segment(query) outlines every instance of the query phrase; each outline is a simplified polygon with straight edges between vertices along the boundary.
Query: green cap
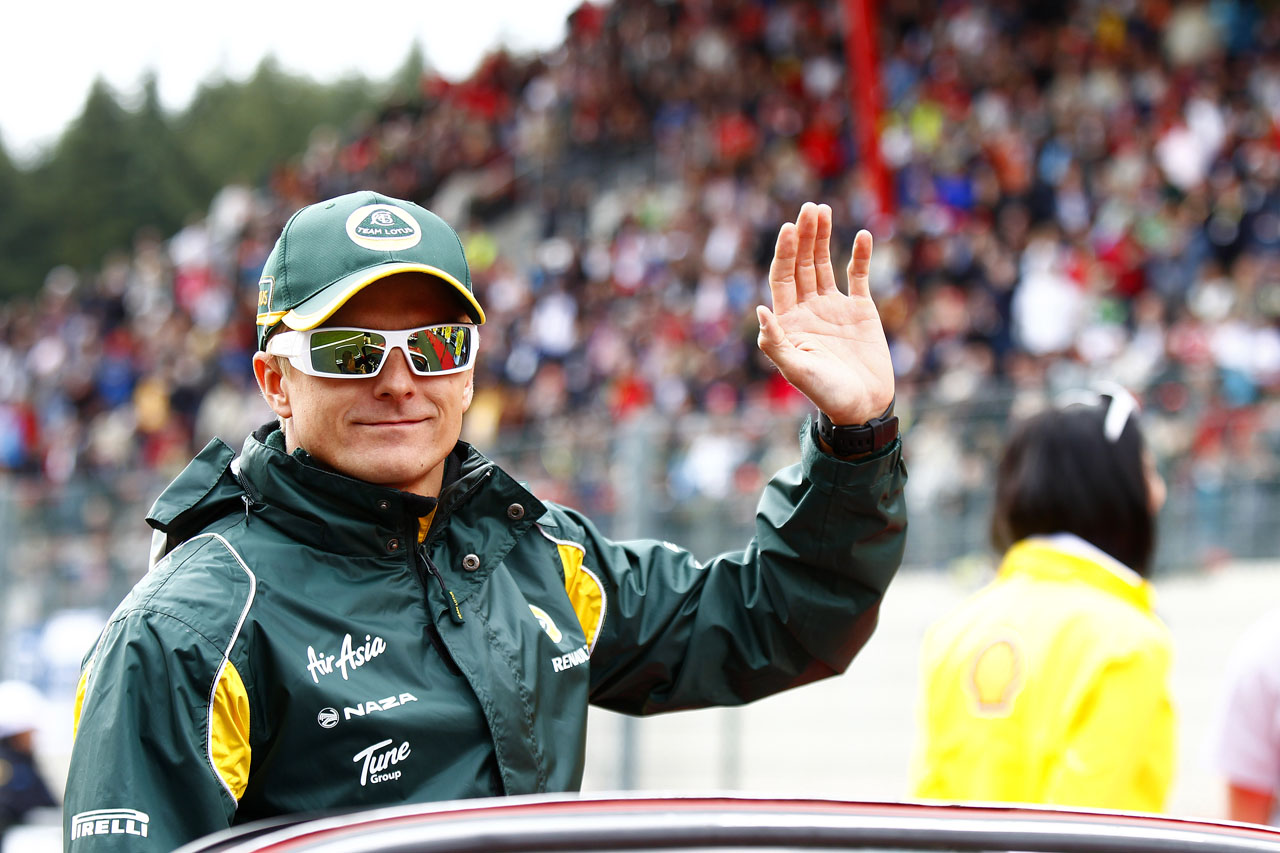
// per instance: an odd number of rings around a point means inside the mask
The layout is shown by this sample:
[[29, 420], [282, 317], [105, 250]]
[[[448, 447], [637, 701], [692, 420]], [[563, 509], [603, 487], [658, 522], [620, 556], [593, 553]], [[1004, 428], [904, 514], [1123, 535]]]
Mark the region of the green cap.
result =
[[474, 322], [485, 323], [485, 314], [472, 293], [472, 283], [462, 244], [456, 232], [439, 217], [415, 203], [364, 190], [306, 206], [290, 217], [265, 263], [259, 286], [257, 322], [259, 349], [264, 347], [267, 334], [280, 323], [294, 330], [308, 330], [320, 325], [351, 297], [370, 284], [400, 272], [423, 272], [456, 289]]

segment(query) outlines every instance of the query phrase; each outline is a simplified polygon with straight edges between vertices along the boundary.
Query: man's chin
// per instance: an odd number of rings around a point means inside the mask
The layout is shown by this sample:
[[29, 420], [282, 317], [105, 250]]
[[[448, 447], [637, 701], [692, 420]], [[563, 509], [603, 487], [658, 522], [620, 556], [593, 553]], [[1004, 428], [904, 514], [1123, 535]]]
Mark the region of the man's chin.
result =
[[[422, 454], [415, 454], [413, 459], [389, 458], [371, 453], [360, 460], [360, 471], [350, 474], [356, 478], [375, 485], [421, 495], [432, 496], [439, 489], [431, 487], [431, 476], [432, 468], [424, 468], [421, 464]], [[405, 451], [403, 447], [396, 447], [396, 457]]]

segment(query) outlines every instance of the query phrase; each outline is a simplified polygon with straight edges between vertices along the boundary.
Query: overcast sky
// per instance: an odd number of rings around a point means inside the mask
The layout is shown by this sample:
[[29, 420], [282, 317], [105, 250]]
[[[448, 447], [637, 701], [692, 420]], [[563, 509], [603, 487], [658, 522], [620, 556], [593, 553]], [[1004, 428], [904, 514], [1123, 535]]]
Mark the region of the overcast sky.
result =
[[562, 39], [566, 16], [581, 0], [346, 0], [198, 0], [194, 2], [167, 0], [37, 0], [12, 6], [0, 33], [0, 138], [9, 154], [24, 163], [53, 141], [69, 121], [78, 115], [94, 76], [104, 77], [122, 96], [134, 95], [147, 68], [157, 72], [161, 99], [171, 110], [185, 107], [201, 81], [217, 75], [243, 80], [267, 54], [273, 54], [285, 69], [328, 81], [356, 71], [371, 79], [383, 79], [401, 65], [415, 39], [422, 47], [428, 64], [453, 79], [464, 77], [489, 48], [501, 43], [520, 53], [547, 48]]

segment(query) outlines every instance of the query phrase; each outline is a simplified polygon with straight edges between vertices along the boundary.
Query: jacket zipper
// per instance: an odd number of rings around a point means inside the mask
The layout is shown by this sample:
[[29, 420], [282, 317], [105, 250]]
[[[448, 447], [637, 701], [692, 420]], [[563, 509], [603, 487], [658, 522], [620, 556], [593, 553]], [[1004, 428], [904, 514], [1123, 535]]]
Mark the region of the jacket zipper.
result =
[[457, 625], [463, 624], [464, 620], [456, 597], [452, 591], [447, 588], [440, 572], [428, 555], [424, 544], [418, 547], [418, 553], [427, 571], [436, 581], [450, 606], [449, 611], [452, 621]]
[[[461, 625], [464, 621], [455, 595], [446, 585], [440, 572], [428, 555], [427, 545], [439, 536], [449, 515], [451, 515], [454, 508], [469, 497], [491, 476], [493, 469], [490, 464], [469, 488], [445, 506], [438, 502], [436, 519], [432, 526], [435, 535], [429, 535], [425, 541], [418, 546], [417, 553], [428, 575], [434, 578], [449, 604], [449, 611], [451, 619], [455, 625]], [[423, 577], [424, 591], [428, 605], [428, 635], [431, 642], [451, 672], [459, 676], [464, 674], [443, 642], [443, 638], [430, 613], [430, 585]]]
[[246, 521], [248, 521], [251, 512], [254, 511], [261, 502], [261, 497], [257, 490], [245, 476], [240, 471], [238, 465], [232, 465], [232, 473], [238, 483], [244, 492], [241, 498], [245, 506], [245, 513]]
[[[435, 623], [430, 602], [430, 586], [420, 570], [418, 576], [422, 586], [427, 605], [427, 629], [430, 642], [450, 672], [456, 676], [463, 676], [462, 671], [445, 644], [439, 629]], [[443, 580], [438, 570], [426, 555], [424, 546], [419, 546], [417, 553], [426, 569], [426, 573], [434, 576], [452, 604], [451, 617], [457, 607], [456, 600], [443, 584]], [[455, 622], [460, 622], [462, 616], [458, 610]]]

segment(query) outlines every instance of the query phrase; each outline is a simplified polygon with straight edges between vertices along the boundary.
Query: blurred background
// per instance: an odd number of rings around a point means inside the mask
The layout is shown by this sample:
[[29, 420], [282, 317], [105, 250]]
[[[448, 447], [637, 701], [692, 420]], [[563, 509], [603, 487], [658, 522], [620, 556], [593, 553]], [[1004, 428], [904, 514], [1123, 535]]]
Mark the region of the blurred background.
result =
[[887, 600], [878, 634], [845, 677], [739, 710], [686, 713], [650, 722], [593, 716], [588, 788], [727, 788], [894, 799], [905, 796], [913, 724], [916, 654], [924, 627], [989, 577], [996, 561], [987, 540], [994, 462], [1011, 418], [1090, 380], [1114, 379], [1134, 391], [1170, 497], [1161, 515], [1156, 575], [1160, 611], [1174, 631], [1183, 742], [1173, 812], [1221, 815], [1215, 781], [1199, 756], [1226, 651], [1244, 626], [1280, 600], [1280, 4], [1245, 0], [1018, 3], [1008, 0], [617, 0], [573, 6], [549, 47], [490, 51], [466, 75], [445, 77], [418, 45], [387, 76], [314, 80], [267, 58], [243, 76], [209, 78], [180, 109], [163, 103], [161, 66], [124, 91], [99, 77], [73, 121], [47, 146], [0, 158], [0, 676], [33, 682], [51, 702], [40, 755], [60, 791], [70, 739], [69, 704], [82, 658], [115, 605], [145, 570], [150, 500], [214, 436], [234, 446], [270, 416], [251, 374], [258, 272], [285, 218], [302, 204], [364, 187], [419, 201], [461, 232], [488, 321], [464, 436], [548, 498], [583, 509], [613, 535], [667, 538], [706, 556], [745, 543], [758, 490], [773, 471], [797, 458], [797, 428], [810, 408], [757, 351], [753, 305], [768, 299], [765, 275], [778, 227], [808, 199], [833, 205], [838, 257], [863, 226], [876, 236], [871, 285], [892, 345], [909, 478], [907, 561]]

